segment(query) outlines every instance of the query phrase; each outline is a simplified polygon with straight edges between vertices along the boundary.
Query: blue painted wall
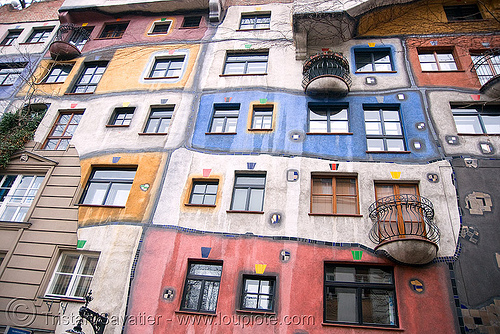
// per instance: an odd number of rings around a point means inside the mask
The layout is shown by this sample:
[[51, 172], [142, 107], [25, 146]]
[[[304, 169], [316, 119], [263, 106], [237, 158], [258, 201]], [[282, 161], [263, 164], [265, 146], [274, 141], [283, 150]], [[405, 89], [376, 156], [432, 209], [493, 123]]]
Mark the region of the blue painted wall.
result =
[[[338, 99], [316, 99], [302, 95], [298, 95], [276, 92], [254, 91], [240, 91], [227, 93], [207, 94], [202, 97], [191, 145], [198, 149], [209, 151], [271, 153], [278, 154], [320, 157], [343, 160], [364, 161], [368, 160], [379, 161], [423, 162], [438, 159], [440, 156], [429, 131], [428, 123], [424, 115], [421, 99], [417, 92], [404, 92], [405, 100], [399, 100], [397, 94], [370, 96], [350, 96]], [[363, 106], [364, 103], [376, 104], [381, 102], [400, 105], [400, 111], [407, 150], [411, 153], [366, 153], [366, 141]], [[349, 128], [353, 135], [339, 135], [305, 134], [308, 130], [308, 102], [349, 103]], [[237, 124], [237, 134], [230, 135], [220, 134], [206, 134], [210, 128], [214, 103], [223, 103], [230, 98], [230, 103], [240, 103], [240, 111]], [[248, 121], [253, 103], [257, 103], [262, 99], [266, 99], [268, 103], [276, 103], [275, 112], [275, 125], [272, 132], [262, 132], [248, 131]], [[421, 150], [415, 150], [411, 144], [415, 139], [422, 143]], [[302, 134], [301, 140], [295, 141], [290, 138], [293, 132], [298, 132]], [[424, 122], [426, 126], [422, 131], [415, 126], [420, 122]]]

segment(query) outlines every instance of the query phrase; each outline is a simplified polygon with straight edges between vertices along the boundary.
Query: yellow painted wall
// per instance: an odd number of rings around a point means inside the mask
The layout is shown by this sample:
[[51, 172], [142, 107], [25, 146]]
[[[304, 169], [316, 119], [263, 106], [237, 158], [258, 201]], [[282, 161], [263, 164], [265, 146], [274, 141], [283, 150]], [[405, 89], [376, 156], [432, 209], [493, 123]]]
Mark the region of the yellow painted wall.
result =
[[[94, 167], [99, 167], [124, 168], [137, 166], [137, 169], [127, 202], [124, 208], [100, 206], [79, 205], [79, 226], [94, 225], [100, 223], [105, 223], [121, 221], [134, 222], [140, 222], [147, 218], [152, 206], [150, 202], [153, 194], [157, 191], [159, 186], [156, 182], [159, 178], [157, 173], [161, 173], [160, 166], [164, 166], [164, 154], [158, 152], [154, 153], [120, 153], [85, 159], [81, 161], [81, 174], [82, 172], [81, 185], [82, 193]], [[139, 186], [149, 184], [149, 189], [145, 191]], [[121, 157], [117, 163], [112, 163], [113, 157]]]
[[[423, 0], [404, 5], [396, 5], [377, 10], [363, 16], [360, 20], [357, 33], [361, 36], [384, 36], [406, 34], [424, 34], [468, 32], [488, 32], [500, 30], [500, 22], [496, 21], [490, 13], [493, 12], [497, 19], [500, 18], [500, 1], [496, 0], [485, 0], [480, 2], [467, 0]], [[470, 5], [477, 3], [484, 20], [478, 20], [454, 22], [448, 22], [443, 7], [445, 6]], [[486, 5], [488, 10], [485, 9], [482, 4]]]

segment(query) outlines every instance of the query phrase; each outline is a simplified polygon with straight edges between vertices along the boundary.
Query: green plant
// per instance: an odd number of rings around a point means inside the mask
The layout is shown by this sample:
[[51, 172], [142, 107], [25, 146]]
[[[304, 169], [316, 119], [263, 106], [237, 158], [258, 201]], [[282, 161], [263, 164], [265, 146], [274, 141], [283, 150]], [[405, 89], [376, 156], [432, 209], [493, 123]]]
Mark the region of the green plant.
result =
[[0, 168], [5, 168], [9, 162], [11, 157], [16, 151], [21, 150], [28, 141], [32, 139], [37, 128], [43, 118], [47, 108], [38, 106], [27, 105], [26, 107], [18, 109], [16, 112], [4, 114], [0, 121]]

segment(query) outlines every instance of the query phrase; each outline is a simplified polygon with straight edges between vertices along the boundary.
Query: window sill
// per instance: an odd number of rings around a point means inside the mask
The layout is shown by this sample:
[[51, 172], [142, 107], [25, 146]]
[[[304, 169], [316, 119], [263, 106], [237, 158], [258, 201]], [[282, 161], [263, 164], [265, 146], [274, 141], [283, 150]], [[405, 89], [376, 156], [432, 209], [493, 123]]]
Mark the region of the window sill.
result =
[[235, 135], [238, 133], [234, 132], [206, 132], [205, 135]]
[[168, 34], [170, 32], [166, 32], [164, 33], [149, 33], [146, 35], [151, 36], [164, 36]]
[[125, 207], [125, 206], [107, 205], [89, 204], [78, 204], [79, 207], [94, 207], [111, 208], [124, 209]]
[[128, 125], [118, 125], [110, 124], [106, 124], [106, 127], [109, 128], [125, 128], [130, 126]]
[[480, 134], [464, 133], [459, 133], [456, 135], [463, 136], [500, 136], [500, 134], [490, 134], [484, 133]]
[[355, 74], [373, 74], [382, 73], [380, 74], [387, 73], [397, 73], [397, 71], [372, 71], [360, 72], [356, 71]]
[[311, 212], [307, 214], [310, 216], [330, 216], [347, 217], [363, 217], [363, 215], [361, 214], [346, 214], [328, 213], [311, 213]]
[[442, 70], [430, 71], [426, 71], [422, 70], [422, 73], [436, 73], [451, 72], [449, 73], [458, 72], [466, 72], [463, 70]]
[[29, 45], [42, 44], [46, 42], [44, 41], [40, 42], [28, 42], [20, 43], [17, 45]]
[[268, 31], [271, 29], [269, 28], [258, 28], [254, 29], [241, 29], [235, 30], [238, 32], [254, 31]]
[[144, 133], [142, 132], [137, 134], [142, 135], [148, 136], [149, 134], [150, 136], [161, 135], [163, 136], [169, 134], [167, 133]]
[[213, 208], [211, 207], [215, 208], [216, 206], [217, 205], [202, 204], [198, 204], [186, 203], [183, 205], [187, 206], [196, 207], [206, 207]]
[[64, 95], [90, 95], [94, 93], [92, 92], [88, 92], [84, 93], [64, 93]]
[[405, 330], [401, 328], [391, 327], [383, 327], [362, 325], [352, 324], [343, 324], [329, 323], [321, 322], [322, 326], [342, 327], [345, 328], [355, 328], [373, 330], [391, 331], [395, 331], [404, 332]]
[[276, 316], [276, 313], [271, 311], [255, 310], [251, 310], [237, 309], [236, 312], [239, 313], [252, 314], [270, 316]]
[[307, 132], [306, 135], [353, 135], [353, 133], [351, 132]]
[[223, 77], [231, 77], [248, 76], [264, 76], [268, 74], [266, 73], [258, 73], [252, 74], [242, 73], [240, 74], [221, 74], [218, 76]]
[[144, 80], [156, 80], [173, 79], [177, 79], [181, 77], [178, 76], [172, 76], [168, 77], [145, 77]]
[[253, 211], [237, 210], [226, 210], [227, 213], [236, 213], [253, 214], [264, 214], [264, 212], [262, 211]]
[[201, 27], [199, 26], [195, 26], [197, 27], [181, 27], [177, 28], [180, 30], [181, 29], [197, 29]]
[[196, 311], [182, 310], [175, 310], [174, 313], [179, 314], [189, 314], [194, 315], [207, 316], [216, 317], [217, 315], [216, 313], [212, 313]]
[[94, 38], [94, 40], [101, 40], [116, 39], [120, 39], [123, 37], [121, 36], [119, 37], [104, 37]]
[[0, 84], [0, 87], [4, 87], [13, 86], [13, 84]]
[[28, 222], [24, 222], [4, 221], [0, 221], [0, 228], [5, 229], [12, 229], [16, 230], [29, 228], [32, 224]]
[[38, 85], [60, 85], [65, 83], [63, 82], [54, 82], [50, 83], [44, 82], [35, 83]]
[[83, 298], [75, 297], [63, 297], [46, 295], [41, 298], [46, 299], [57, 300], [69, 302], [85, 303], [87, 301]]
[[409, 154], [412, 152], [410, 151], [366, 151], [366, 153], [373, 154], [379, 153], [388, 154], [386, 153], [395, 154]]
[[249, 128], [248, 131], [259, 132], [259, 131], [266, 132], [270, 132], [274, 130], [273, 128], [269, 129], [263, 129], [253, 128]]

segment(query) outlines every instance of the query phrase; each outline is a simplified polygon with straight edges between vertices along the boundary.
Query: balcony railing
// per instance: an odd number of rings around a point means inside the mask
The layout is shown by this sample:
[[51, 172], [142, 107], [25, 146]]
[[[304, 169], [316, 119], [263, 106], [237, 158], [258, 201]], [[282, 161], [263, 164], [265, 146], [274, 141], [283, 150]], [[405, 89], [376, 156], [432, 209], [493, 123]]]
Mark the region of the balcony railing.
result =
[[472, 55], [473, 62], [471, 66], [471, 71], [476, 72], [481, 85], [482, 85], [480, 92], [485, 94], [493, 98], [500, 98], [500, 49], [493, 49], [486, 52], [481, 55]]
[[50, 47], [49, 50], [53, 59], [64, 60], [72, 59], [79, 56], [84, 44], [90, 39], [90, 34], [89, 30], [83, 27], [78, 27], [71, 24], [62, 24], [59, 28], [56, 34], [55, 38]]
[[374, 223], [369, 235], [371, 240], [375, 243], [380, 244], [389, 241], [419, 239], [429, 241], [437, 245], [440, 238], [439, 228], [433, 223], [434, 211], [432, 203], [426, 198], [414, 195], [406, 194], [404, 195], [395, 195], [381, 198], [371, 205], [369, 209], [369, 216]]
[[331, 52], [323, 52], [312, 56], [303, 64], [303, 77], [302, 86], [308, 94], [344, 95], [349, 92], [351, 84], [351, 79], [349, 71], [349, 64], [346, 58], [340, 54]]

